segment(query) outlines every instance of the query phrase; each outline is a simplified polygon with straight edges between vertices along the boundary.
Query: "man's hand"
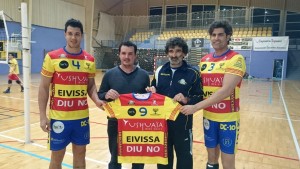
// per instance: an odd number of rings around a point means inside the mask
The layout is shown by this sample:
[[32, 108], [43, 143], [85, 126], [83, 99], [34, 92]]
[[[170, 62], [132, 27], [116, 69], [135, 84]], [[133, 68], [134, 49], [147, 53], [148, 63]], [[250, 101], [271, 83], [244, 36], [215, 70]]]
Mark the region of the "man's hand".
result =
[[112, 89], [111, 89], [106, 93], [105, 98], [106, 99], [110, 99], [114, 100], [118, 98], [120, 96], [118, 92], [116, 90]]
[[194, 114], [197, 110], [195, 105], [184, 105], [186, 106], [182, 106], [180, 110], [181, 113], [185, 115], [189, 115]]
[[103, 106], [106, 104], [105, 102], [101, 100], [97, 100], [95, 103], [97, 107], [101, 109], [102, 110], [104, 110]]
[[183, 97], [185, 96], [181, 93], [178, 93], [178, 94], [174, 96], [173, 100], [184, 104], [187, 104], [188, 100], [188, 98], [187, 97]]
[[153, 86], [149, 87], [146, 87], [145, 91], [146, 90], [148, 92], [156, 93], [156, 88]]
[[40, 119], [40, 126], [43, 131], [48, 133], [51, 129], [50, 122], [48, 118], [43, 118], [45, 119]]

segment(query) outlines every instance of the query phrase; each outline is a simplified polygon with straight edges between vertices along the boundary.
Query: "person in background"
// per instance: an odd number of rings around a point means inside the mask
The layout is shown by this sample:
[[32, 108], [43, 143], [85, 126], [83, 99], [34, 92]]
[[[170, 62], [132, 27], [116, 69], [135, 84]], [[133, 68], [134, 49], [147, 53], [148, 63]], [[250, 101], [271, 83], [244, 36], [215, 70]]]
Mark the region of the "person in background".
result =
[[[136, 66], [137, 58], [136, 51], [137, 53], [137, 46], [128, 40], [127, 42], [120, 43], [119, 48], [119, 57], [121, 64], [107, 71], [104, 76], [98, 93], [99, 98], [106, 101], [112, 101], [119, 98], [120, 94], [135, 93], [146, 93], [146, 87], [148, 87], [150, 83], [150, 79], [148, 73], [144, 70]], [[121, 169], [121, 165], [118, 161], [118, 148], [117, 144], [118, 136], [118, 123], [116, 118], [108, 118], [108, 124], [107, 131], [109, 139], [109, 149], [111, 154], [111, 158], [107, 169]], [[136, 164], [132, 164], [132, 169], [143, 169], [145, 164]]]
[[[147, 87], [147, 91], [154, 92], [167, 96], [180, 103], [183, 105], [190, 104], [195, 104], [202, 100], [203, 94], [201, 80], [199, 73], [196, 69], [189, 65], [183, 60], [186, 56], [188, 52], [188, 46], [184, 39], [178, 37], [174, 37], [169, 39], [166, 44], [165, 49], [165, 53], [169, 58], [169, 62], [166, 63], [158, 68], [155, 72], [154, 78], [151, 83], [151, 87]], [[177, 162], [176, 169], [193, 169], [193, 156], [192, 152], [193, 136], [192, 130], [193, 124], [193, 115], [186, 116], [180, 113], [175, 121], [167, 120], [168, 128], [168, 165], [157, 164], [157, 169], [173, 169], [174, 153], [173, 154], [174, 148], [176, 153]]]
[[[66, 46], [62, 48], [49, 52], [45, 57], [41, 73], [41, 78], [38, 96], [38, 100], [40, 115], [40, 126], [43, 131], [48, 133], [48, 146], [51, 151], [51, 157], [49, 169], [62, 169], [62, 163], [66, 150], [67, 144], [72, 143], [73, 161], [73, 168], [79, 169], [83, 169], [87, 168], [85, 159], [86, 153], [86, 146], [90, 141], [89, 112], [87, 98], [87, 94], [100, 109], [105, 103], [98, 98], [94, 77], [96, 72], [94, 57], [85, 51], [81, 49], [80, 45], [83, 35], [83, 25], [79, 20], [69, 19], [65, 24], [65, 32]], [[50, 92], [50, 105], [49, 118], [47, 117], [46, 112], [47, 103], [49, 98], [49, 90]]]
[[244, 57], [238, 53], [228, 48], [229, 41], [233, 33], [231, 25], [226, 21], [215, 21], [210, 26], [208, 31], [210, 36], [211, 44], [215, 51], [203, 57], [200, 63], [200, 69], [203, 82], [204, 100], [194, 105], [186, 105], [181, 108], [181, 112], [185, 115], [189, 115], [194, 113], [199, 110], [203, 109], [203, 121], [205, 145], [208, 153], [208, 161], [206, 165], [207, 169], [219, 169], [218, 159], [221, 151], [221, 160], [224, 169], [235, 169], [235, 157], [238, 141], [240, 117], [239, 110], [239, 91], [244, 74], [246, 69]]
[[15, 80], [17, 84], [19, 84], [21, 88], [21, 92], [25, 91], [24, 90], [23, 84], [22, 83], [18, 75], [19, 75], [19, 68], [18, 63], [17, 61], [11, 53], [9, 53], [8, 56], [9, 71], [8, 78], [8, 88], [4, 91], [3, 92], [3, 93], [7, 93], [6, 94], [11, 92], [10, 90], [12, 85], [12, 81]]

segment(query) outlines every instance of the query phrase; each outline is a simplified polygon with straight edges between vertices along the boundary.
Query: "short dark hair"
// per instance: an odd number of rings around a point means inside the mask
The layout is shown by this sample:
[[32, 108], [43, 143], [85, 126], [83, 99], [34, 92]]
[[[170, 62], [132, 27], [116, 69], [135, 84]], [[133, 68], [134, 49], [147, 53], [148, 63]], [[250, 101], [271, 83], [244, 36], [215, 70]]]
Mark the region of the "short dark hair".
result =
[[137, 47], [135, 43], [134, 45], [134, 43], [130, 41], [125, 41], [127, 42], [122, 42], [119, 46], [119, 54], [121, 51], [121, 47], [124, 46], [130, 47], [134, 47], [134, 54], [138, 53], [137, 52]]
[[182, 52], [185, 54], [189, 53], [188, 52], [188, 46], [186, 42], [183, 38], [179, 37], [173, 37], [169, 39], [166, 43], [165, 49], [165, 53], [168, 54], [170, 46], [171, 48], [175, 48], [173, 47], [178, 46], [182, 48]]
[[65, 24], [65, 32], [67, 32], [67, 27], [69, 26], [77, 28], [80, 28], [81, 33], [83, 34], [83, 26], [80, 20], [77, 20], [72, 18], [68, 20], [67, 21]]
[[209, 35], [213, 35], [212, 34], [215, 28], [223, 28], [226, 34], [227, 35], [228, 35], [232, 36], [233, 32], [233, 31], [232, 27], [228, 21], [224, 20], [220, 21], [214, 21], [210, 26], [208, 31]]

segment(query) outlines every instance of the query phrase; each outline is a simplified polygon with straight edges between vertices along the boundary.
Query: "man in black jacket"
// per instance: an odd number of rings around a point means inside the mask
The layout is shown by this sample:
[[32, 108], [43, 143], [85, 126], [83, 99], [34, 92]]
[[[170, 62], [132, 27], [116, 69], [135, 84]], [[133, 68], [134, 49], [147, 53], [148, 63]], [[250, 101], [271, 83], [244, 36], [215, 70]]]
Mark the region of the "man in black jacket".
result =
[[[156, 92], [163, 95], [173, 98], [174, 101], [177, 101], [183, 105], [190, 104], [194, 104], [202, 100], [203, 94], [200, 76], [198, 71], [186, 63], [183, 59], [187, 55], [188, 51], [188, 45], [182, 38], [176, 37], [168, 40], [165, 47], [165, 52], [169, 58], [169, 62], [158, 68], [155, 73], [154, 78], [151, 83], [151, 87], [147, 87], [147, 91]], [[176, 169], [193, 169], [193, 162], [192, 149], [193, 137], [192, 132], [193, 120], [193, 116], [186, 116], [180, 113], [175, 121], [168, 121], [168, 165], [164, 165], [158, 164], [158, 169], [173, 169], [173, 159], [174, 161], [173, 146], [175, 149], [177, 160]]]

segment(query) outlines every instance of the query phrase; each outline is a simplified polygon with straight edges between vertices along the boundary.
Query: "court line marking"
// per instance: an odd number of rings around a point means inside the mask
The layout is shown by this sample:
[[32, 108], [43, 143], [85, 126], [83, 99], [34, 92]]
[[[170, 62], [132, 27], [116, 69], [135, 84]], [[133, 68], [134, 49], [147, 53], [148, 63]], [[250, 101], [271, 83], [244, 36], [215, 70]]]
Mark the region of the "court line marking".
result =
[[[20, 100], [25, 100], [22, 98], [20, 98], [8, 96], [0, 96], [0, 97], [13, 99]], [[29, 100], [32, 102], [39, 102], [36, 100]]]
[[293, 86], [299, 93], [300, 91], [300, 90], [294, 83]]
[[284, 95], [283, 97], [282, 91], [278, 82], [278, 86], [280, 94], [283, 104], [285, 111], [289, 126], [293, 139], [295, 146], [298, 156], [299, 162], [300, 160], [300, 149], [299, 144], [297, 140], [297, 139], [293, 126], [292, 122], [290, 118], [289, 112], [285, 102]]
[[[273, 119], [280, 120], [288, 120], [285, 118], [272, 117]], [[291, 119], [291, 121], [300, 121], [300, 120]]]
[[[86, 160], [89, 161], [104, 165], [106, 165], [107, 167], [108, 163], [106, 162], [105, 162], [93, 159], [94, 158], [85, 157]], [[17, 141], [23, 143], [25, 143], [25, 141], [17, 138], [1, 134], [0, 135], [0, 136], [6, 138]], [[30, 144], [35, 146], [38, 147], [42, 148], [47, 149], [47, 147], [40, 144], [34, 143], [30, 143]], [[66, 151], [66, 154], [73, 157], [73, 154], [69, 152]], [[27, 152], [29, 153], [31, 152], [25, 151], [23, 152]], [[122, 167], [125, 169], [127, 168]], [[34, 154], [33, 152], [32, 154]]]
[[[5, 148], [10, 150], [15, 151], [19, 153], [21, 153], [27, 155], [43, 160], [50, 162], [50, 158], [49, 158], [42, 156], [26, 151], [22, 150], [23, 149], [18, 149], [13, 147], [1, 144], [0, 143], [0, 147]], [[63, 162], [62, 165], [63, 166], [67, 167], [68, 168], [73, 168], [73, 166]]]
[[269, 104], [273, 103], [272, 102], [272, 95], [273, 97], [272, 92], [273, 94], [272, 89], [272, 85], [270, 85], [269, 94]]

